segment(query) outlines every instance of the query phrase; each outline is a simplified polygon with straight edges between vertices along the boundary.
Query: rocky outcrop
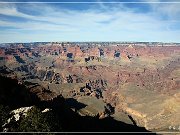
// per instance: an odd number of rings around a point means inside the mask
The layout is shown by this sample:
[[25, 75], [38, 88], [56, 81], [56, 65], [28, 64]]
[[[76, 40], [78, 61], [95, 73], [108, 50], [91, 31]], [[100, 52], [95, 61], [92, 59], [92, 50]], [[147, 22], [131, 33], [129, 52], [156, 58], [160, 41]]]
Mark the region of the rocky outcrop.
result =
[[[10, 106], [12, 116], [11, 116], [3, 126], [3, 132], [8, 132], [15, 123], [15, 127], [18, 126], [18, 122], [23, 116], [23, 118], [27, 116], [27, 114], [28, 110], [33, 109], [32, 105], [34, 105], [39, 106], [43, 113], [53, 112], [53, 114], [58, 115], [58, 118], [62, 125], [63, 131], [70, 132], [70, 131], [74, 132], [76, 131], [80, 132], [85, 131], [119, 131], [129, 131], [127, 130], [136, 131], [146, 131], [145, 129], [136, 127], [120, 122], [116, 121], [109, 117], [110, 118], [104, 118], [101, 120], [99, 120], [99, 116], [106, 115], [106, 112], [100, 112], [104, 110], [104, 106], [100, 105], [104, 104], [101, 100], [100, 103], [95, 97], [94, 101], [84, 99], [80, 99], [81, 102], [87, 102], [88, 107], [87, 108], [81, 105], [79, 109], [83, 112], [84, 113], [82, 114], [87, 113], [88, 109], [92, 109], [94, 112], [94, 108], [97, 111], [95, 115], [90, 111], [89, 115], [92, 117], [89, 117], [86, 115], [83, 117], [80, 116], [75, 112], [71, 110], [69, 104], [65, 103], [68, 102], [61, 97], [63, 96], [57, 96], [52, 99], [47, 98], [46, 93], [45, 91], [44, 93], [42, 87], [36, 86], [32, 87], [33, 84], [26, 83], [22, 85], [18, 84], [16, 80], [14, 79], [4, 77], [0, 76], [1, 82], [5, 81], [2, 86], [1, 92], [1, 96], [7, 97], [9, 97], [4, 99], [8, 100], [5, 102], [1, 97], [0, 103], [6, 105]], [[10, 96], [13, 88], [18, 88], [19, 91], [11, 97]], [[26, 92], [24, 91], [28, 90], [31, 92], [27, 93], [30, 97], [29, 98], [26, 94], [22, 94], [22, 91]], [[34, 100], [36, 99], [29, 93], [34, 93], [38, 100]], [[107, 110], [111, 110], [109, 105], [107, 105], [106, 108]], [[28, 103], [23, 100], [27, 99], [28, 97]], [[97, 109], [94, 105], [98, 106], [99, 110], [97, 110]], [[10, 102], [16, 99], [16, 102]], [[17, 103], [17, 99], [21, 101]], [[4, 85], [8, 85], [5, 83], [7, 83], [10, 85], [6, 86]], [[98, 101], [99, 102], [97, 105], [96, 101]], [[51, 132], [55, 132], [57, 131], [53, 131]], [[22, 86], [25, 85], [26, 87]], [[7, 91], [7, 93], [4, 92]], [[72, 103], [72, 101], [69, 102]], [[20, 97], [17, 96], [19, 95]], [[25, 106], [27, 107], [22, 107]]]

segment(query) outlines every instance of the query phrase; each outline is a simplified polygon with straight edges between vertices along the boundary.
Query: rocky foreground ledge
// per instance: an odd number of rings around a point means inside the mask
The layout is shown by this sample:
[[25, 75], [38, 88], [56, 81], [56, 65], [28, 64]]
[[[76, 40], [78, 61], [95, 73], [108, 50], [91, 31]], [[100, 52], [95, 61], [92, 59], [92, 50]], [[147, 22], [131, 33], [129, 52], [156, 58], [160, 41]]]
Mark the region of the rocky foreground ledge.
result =
[[[1, 85], [1, 103], [8, 105], [12, 108], [12, 112], [15, 112], [14, 118], [18, 121], [20, 112], [24, 114], [22, 115], [26, 115], [27, 111], [33, 107], [32, 105], [37, 105], [41, 107], [43, 114], [52, 109], [60, 111], [64, 110], [64, 113], [60, 112], [60, 115], [65, 115], [65, 120], [66, 118], [69, 120], [74, 119], [78, 122], [85, 123], [91, 121], [93, 125], [89, 128], [85, 126], [84, 129], [86, 131], [96, 130], [96, 126], [102, 128], [96, 131], [128, 131], [130, 130], [135, 131], [150, 131], [157, 132], [172, 131], [177, 132], [179, 127], [178, 128], [179, 119], [175, 119], [180, 116], [179, 98], [179, 95], [177, 94], [170, 98], [162, 95], [158, 95], [147, 91], [143, 93], [139, 92], [133, 93], [130, 89], [126, 92], [121, 91], [124, 95], [128, 94], [128, 98], [124, 98], [121, 105], [116, 108], [113, 113], [107, 113], [106, 106], [102, 99], [98, 99], [94, 97], [81, 97], [76, 100], [72, 99], [65, 99], [61, 96], [58, 96], [57, 94], [47, 90], [38, 84], [26, 83], [19, 84], [17, 79], [14, 78], [13, 75], [7, 74], [1, 74], [0, 78], [3, 85]], [[76, 131], [79, 129], [74, 127], [70, 130]], [[131, 104], [132, 99], [136, 101], [136, 104]], [[106, 123], [107, 129], [104, 129], [104, 124]], [[110, 127], [111, 123], [115, 126], [114, 128]], [[133, 98], [135, 96], [132, 94], [136, 94], [137, 98]], [[64, 125], [66, 125], [68, 129], [68, 122]], [[117, 110], [121, 107], [121, 111]], [[13, 118], [9, 118], [9, 121]], [[7, 131], [6, 127], [4, 131]], [[69, 126], [74, 126], [73, 124]], [[139, 127], [144, 127], [144, 129]], [[148, 102], [151, 100], [152, 102]], [[74, 124], [76, 123], [74, 120]], [[106, 122], [103, 124], [101, 123]]]
[[[3, 124], [3, 132], [7, 132], [9, 131], [8, 126], [11, 125], [14, 118], [17, 123], [21, 118], [21, 117], [25, 117], [27, 116], [27, 112], [36, 106], [40, 107], [42, 112], [42, 113], [46, 113], [50, 111], [52, 111], [56, 113], [56, 114], [60, 116], [61, 122], [63, 129], [64, 132], [77, 132], [75, 131], [82, 132], [80, 131], [89, 132], [115, 132], [113, 131], [120, 132], [150, 132], [142, 128], [138, 127], [135, 125], [128, 124], [118, 121], [115, 120], [111, 117], [100, 117], [98, 111], [95, 105], [93, 110], [91, 111], [89, 110], [90, 106], [80, 103], [82, 102], [75, 101], [71, 101], [71, 99], [65, 99], [61, 96], [59, 96], [52, 92], [45, 90], [42, 86], [29, 84], [25, 83], [19, 84], [17, 79], [14, 78], [13, 75], [8, 74], [1, 74], [0, 77], [1, 84], [1, 88], [0, 95], [1, 95], [0, 102], [2, 104], [5, 106], [9, 106], [11, 110], [10, 114], [14, 114], [13, 116], [9, 117], [9, 118], [6, 123]], [[73, 111], [73, 107], [69, 105], [76, 102], [77, 107], [84, 105], [82, 106], [86, 108], [79, 108], [79, 110]], [[79, 115], [81, 111], [83, 115]], [[102, 113], [104, 110], [104, 108], [102, 108]], [[86, 113], [88, 109], [89, 113]], [[100, 102], [102, 101], [97, 101]]]

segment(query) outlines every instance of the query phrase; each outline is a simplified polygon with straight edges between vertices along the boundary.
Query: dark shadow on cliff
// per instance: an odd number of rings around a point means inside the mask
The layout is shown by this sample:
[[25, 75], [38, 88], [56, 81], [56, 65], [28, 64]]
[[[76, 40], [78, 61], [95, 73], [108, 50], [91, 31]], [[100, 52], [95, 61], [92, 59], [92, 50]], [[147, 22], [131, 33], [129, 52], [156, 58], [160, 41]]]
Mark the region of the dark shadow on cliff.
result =
[[69, 132], [149, 132], [144, 128], [138, 127], [134, 125], [127, 124], [119, 121], [114, 120], [112, 117], [108, 117], [103, 119], [99, 119], [97, 115], [97, 117], [83, 116], [81, 116], [76, 113], [70, 109], [67, 108], [63, 110], [59, 109], [53, 110], [57, 112], [61, 117], [60, 116], [60, 121], [62, 121], [62, 126], [64, 130], [64, 131]]
[[78, 110], [86, 107], [86, 105], [82, 103], [81, 103], [76, 100], [72, 98], [69, 98], [65, 100], [65, 103], [68, 107], [72, 108], [76, 108]]
[[28, 106], [41, 102], [40, 101], [36, 95], [32, 93], [30, 93], [28, 89], [23, 85], [18, 84], [18, 81], [15, 79], [8, 78], [3, 76], [0, 76], [0, 104], [7, 105], [12, 109], [21, 108], [19, 107]]
[[[6, 77], [0, 76], [0, 104], [6, 105], [10, 107], [12, 109], [11, 110], [19, 108], [25, 106], [29, 106], [36, 105], [37, 107], [42, 109], [47, 108], [51, 108], [53, 112], [54, 113], [58, 115], [58, 119], [62, 124], [62, 128], [64, 132], [146, 132], [148, 131], [144, 129], [146, 128], [142, 128], [132, 125], [126, 124], [122, 122], [117, 121], [110, 117], [100, 120], [97, 115], [97, 117], [91, 117], [85, 116], [83, 117], [79, 115], [70, 109], [70, 107], [75, 106], [81, 108], [85, 107], [85, 105], [80, 104], [76, 101], [73, 99], [67, 99], [67, 102], [69, 102], [70, 106], [66, 103], [65, 104], [65, 99], [60, 95], [55, 98], [51, 100], [46, 101], [42, 101], [34, 94], [29, 92], [29, 90], [23, 85], [18, 84], [18, 80], [12, 79]], [[57, 131], [53, 131], [51, 132], [55, 132]]]

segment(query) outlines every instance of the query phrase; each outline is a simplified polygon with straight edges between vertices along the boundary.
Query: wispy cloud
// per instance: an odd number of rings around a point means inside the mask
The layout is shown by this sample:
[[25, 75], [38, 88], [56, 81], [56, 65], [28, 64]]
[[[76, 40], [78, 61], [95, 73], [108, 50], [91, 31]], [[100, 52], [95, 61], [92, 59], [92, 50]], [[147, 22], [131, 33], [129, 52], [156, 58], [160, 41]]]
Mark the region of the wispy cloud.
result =
[[[178, 21], [176, 20], [180, 21], [180, 3], [173, 3], [174, 2], [179, 2], [175, 0], [151, 0], [151, 2], [158, 2], [160, 3], [149, 3], [147, 4], [151, 7], [152, 11], [151, 12], [155, 14], [159, 17], [161, 16], [165, 16], [167, 20], [168, 19], [174, 20]], [[160, 2], [172, 2], [172, 3], [162, 3]], [[149, 0], [142, 0], [140, 1], [145, 1], [149, 2]]]
[[[180, 42], [178, 36], [180, 33], [180, 29], [175, 29], [180, 19], [176, 17], [180, 12], [180, 5], [174, 4], [170, 4], [170, 10], [165, 10], [169, 4], [157, 7], [158, 5], [153, 4], [149, 4], [151, 11], [145, 13], [141, 12], [137, 12], [138, 4], [135, 8], [131, 8], [123, 4], [112, 4], [108, 5], [100, 4], [94, 5], [90, 8], [82, 10], [76, 10], [68, 8], [68, 6], [64, 7], [60, 5], [34, 4], [26, 4], [22, 7], [18, 4], [0, 4], [0, 19], [1, 15], [6, 16], [6, 20], [0, 20], [0, 29], [4, 28], [0, 32], [0, 42], [13, 42], [17, 41], [19, 42], [32, 41], [39, 40], [37, 41], [51, 40], [58, 41], [62, 40], [71, 41], [123, 41], [169, 41]], [[14, 17], [18, 20], [18, 18], [22, 18], [27, 21], [17, 21], [13, 21], [8, 18]], [[164, 20], [163, 15], [167, 17]], [[172, 29], [173, 25], [175, 28]]]
[[32, 16], [25, 14], [21, 12], [17, 11], [17, 9], [14, 4], [0, 4], [0, 14], [9, 16], [13, 16], [27, 18], [31, 18]]

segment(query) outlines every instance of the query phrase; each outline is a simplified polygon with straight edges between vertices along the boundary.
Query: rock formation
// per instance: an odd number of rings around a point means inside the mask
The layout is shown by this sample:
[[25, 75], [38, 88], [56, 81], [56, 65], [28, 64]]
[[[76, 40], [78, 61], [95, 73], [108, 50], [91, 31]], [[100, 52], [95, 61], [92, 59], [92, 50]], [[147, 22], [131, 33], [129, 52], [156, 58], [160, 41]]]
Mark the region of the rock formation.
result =
[[[61, 95], [66, 99], [74, 99], [73, 103], [79, 104], [81, 103], [85, 105], [81, 108], [77, 105], [71, 106], [71, 109], [84, 116], [98, 117], [100, 120], [108, 117], [114, 117], [114, 119], [130, 124], [145, 128], [151, 131], [171, 131], [172, 127], [176, 127], [174, 131], [178, 131], [180, 112], [179, 96], [180, 80], [179, 76], [180, 74], [180, 46], [174, 44], [172, 45], [165, 44], [160, 46], [159, 44], [155, 45], [151, 45], [147, 43], [107, 43], [108, 45], [101, 43], [49, 43], [46, 45], [38, 45], [30, 46], [16, 45], [9, 47], [0, 49], [0, 72], [3, 76], [13, 78], [17, 80], [19, 84], [28, 84], [27, 87], [30, 93], [34, 93], [37, 97], [36, 98], [42, 101], [52, 101]], [[23, 91], [23, 86], [19, 91]], [[11, 103], [15, 101], [7, 101]], [[1, 99], [5, 99], [3, 96]]]

